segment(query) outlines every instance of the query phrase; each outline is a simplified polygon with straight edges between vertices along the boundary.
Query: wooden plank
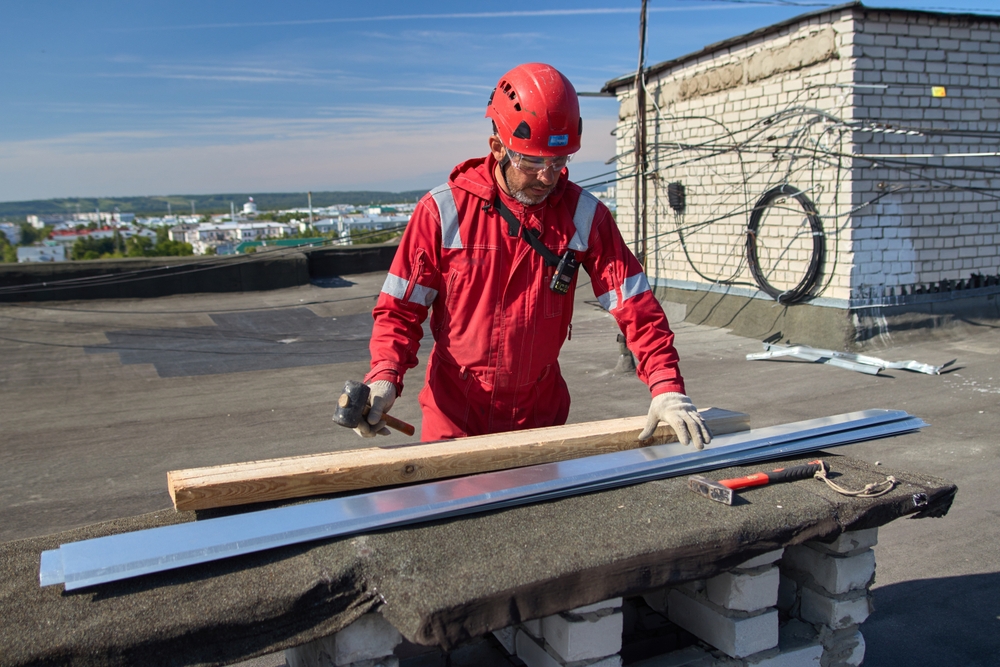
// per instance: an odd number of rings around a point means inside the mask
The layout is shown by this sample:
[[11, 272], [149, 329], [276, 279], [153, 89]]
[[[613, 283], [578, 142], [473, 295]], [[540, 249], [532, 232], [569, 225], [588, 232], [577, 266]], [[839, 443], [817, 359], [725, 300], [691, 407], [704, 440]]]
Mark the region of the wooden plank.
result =
[[[673, 430], [662, 422], [651, 439], [640, 443], [636, 438], [645, 425], [646, 416], [616, 419], [402, 446], [369, 448], [172, 471], [168, 472], [168, 488], [176, 510], [206, 509], [396, 485], [552, 462], [634, 448], [676, 440]], [[749, 429], [749, 415], [715, 408], [701, 411], [712, 433], [718, 435]]]

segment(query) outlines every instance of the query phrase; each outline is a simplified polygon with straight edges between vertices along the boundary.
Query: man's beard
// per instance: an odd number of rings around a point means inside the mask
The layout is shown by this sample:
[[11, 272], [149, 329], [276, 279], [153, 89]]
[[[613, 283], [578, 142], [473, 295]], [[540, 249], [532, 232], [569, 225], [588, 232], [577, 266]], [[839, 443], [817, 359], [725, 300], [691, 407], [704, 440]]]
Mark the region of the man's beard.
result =
[[548, 196], [549, 192], [540, 197], [532, 197], [528, 195], [522, 190], [518, 190], [513, 192], [512, 193], [512, 197], [520, 203], [526, 206], [532, 206], [541, 203]]
[[507, 176], [507, 169], [516, 169], [509, 161], [505, 165], [501, 167], [501, 171], [510, 194], [514, 199], [523, 205], [528, 206], [536, 205], [544, 201], [551, 193], [551, 189], [543, 195], [539, 197], [533, 197], [525, 192], [526, 188], [516, 189], [511, 185], [510, 180]]

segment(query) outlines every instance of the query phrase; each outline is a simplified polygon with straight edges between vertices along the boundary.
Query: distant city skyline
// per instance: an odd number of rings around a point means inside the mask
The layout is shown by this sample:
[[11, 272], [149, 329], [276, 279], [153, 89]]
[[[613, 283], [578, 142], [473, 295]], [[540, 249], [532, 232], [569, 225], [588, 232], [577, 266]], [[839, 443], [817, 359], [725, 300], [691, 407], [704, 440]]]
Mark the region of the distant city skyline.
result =
[[[430, 3], [391, 1], [356, 3], [291, 2], [285, 3], [180, 0], [169, 3], [7, 3], [0, 12], [0, 74], [6, 96], [0, 108], [0, 201], [77, 197], [156, 195], [183, 193], [371, 190], [402, 191], [435, 186], [462, 159], [485, 154], [489, 124], [482, 116], [490, 89], [503, 72], [522, 61], [547, 61], [564, 71], [580, 91], [596, 92], [609, 80], [636, 69], [639, 1], [589, 0], [540, 4], [512, 0], [497, 12], [496, 6], [452, 0]], [[840, 3], [737, 0], [653, 0], [650, 4], [647, 63], [660, 62], [795, 16]], [[569, 167], [574, 180], [611, 170], [617, 107], [615, 99], [583, 98], [584, 148]], [[887, 0], [877, 6], [997, 14], [996, 0], [959, 0], [959, 7], [943, 7], [941, 0]]]

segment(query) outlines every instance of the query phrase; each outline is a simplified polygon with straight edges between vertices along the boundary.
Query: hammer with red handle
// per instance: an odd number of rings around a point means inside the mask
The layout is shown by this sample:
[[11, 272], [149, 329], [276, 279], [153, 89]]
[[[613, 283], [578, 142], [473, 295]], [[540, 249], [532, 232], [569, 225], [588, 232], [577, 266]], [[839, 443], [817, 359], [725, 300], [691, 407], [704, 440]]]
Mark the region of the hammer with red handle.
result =
[[734, 496], [734, 491], [747, 488], [781, 482], [812, 478], [820, 471], [827, 472], [827, 464], [821, 460], [816, 460], [808, 463], [787, 468], [781, 468], [768, 472], [759, 472], [743, 477], [716, 481], [697, 475], [689, 478], [688, 483], [689, 489], [712, 500], [726, 504], [731, 506]]

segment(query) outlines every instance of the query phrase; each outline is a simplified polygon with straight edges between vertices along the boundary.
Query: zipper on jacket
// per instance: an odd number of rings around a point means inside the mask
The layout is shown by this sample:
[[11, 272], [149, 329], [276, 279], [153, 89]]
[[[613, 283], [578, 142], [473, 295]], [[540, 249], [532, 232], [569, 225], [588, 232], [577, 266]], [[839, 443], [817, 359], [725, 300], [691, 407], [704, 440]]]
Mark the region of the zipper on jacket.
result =
[[408, 302], [417, 284], [417, 279], [422, 273], [424, 261], [424, 252], [422, 249], [418, 249], [416, 259], [417, 260], [411, 272], [410, 279], [402, 299], [403, 302]]

